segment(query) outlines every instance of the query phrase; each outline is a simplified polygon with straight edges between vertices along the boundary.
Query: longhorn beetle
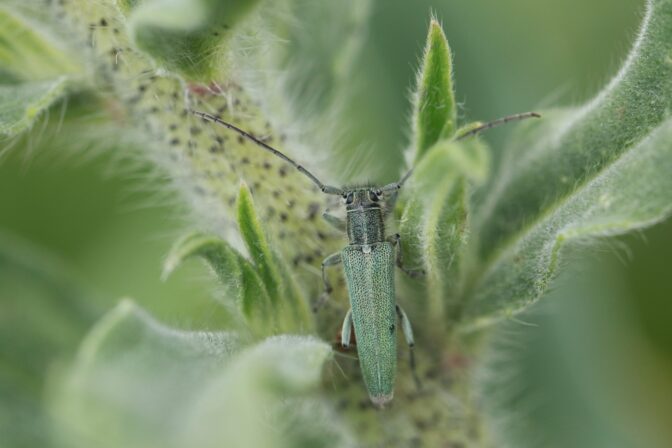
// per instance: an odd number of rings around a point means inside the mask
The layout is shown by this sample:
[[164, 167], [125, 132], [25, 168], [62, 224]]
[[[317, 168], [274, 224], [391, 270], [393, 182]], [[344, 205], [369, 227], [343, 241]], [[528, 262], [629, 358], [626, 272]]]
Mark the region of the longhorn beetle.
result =
[[[324, 290], [318, 304], [324, 302], [332, 291], [325, 269], [343, 263], [351, 307], [345, 317], [342, 327], [342, 344], [346, 349], [350, 344], [351, 331], [353, 324], [361, 372], [371, 401], [380, 408], [392, 400], [396, 373], [396, 322], [398, 316], [406, 342], [410, 346], [411, 367], [414, 367], [413, 351], [414, 341], [412, 326], [405, 312], [396, 302], [394, 275], [395, 264], [404, 272], [413, 276], [419, 272], [404, 269], [399, 234], [386, 237], [384, 221], [396, 200], [398, 192], [414, 171], [412, 167], [399, 181], [379, 187], [366, 186], [342, 188], [326, 185], [308, 170], [284, 154], [247, 132], [208, 113], [191, 111], [196, 115], [204, 119], [224, 126], [292, 165], [311, 180], [325, 194], [342, 196], [348, 217], [344, 220], [327, 213], [323, 215], [328, 222], [339, 229], [347, 232], [349, 244], [339, 252], [328, 256], [322, 263], [322, 276]], [[541, 117], [537, 113], [529, 112], [506, 117], [478, 126], [457, 136], [455, 140], [460, 140], [496, 126], [516, 120]]]

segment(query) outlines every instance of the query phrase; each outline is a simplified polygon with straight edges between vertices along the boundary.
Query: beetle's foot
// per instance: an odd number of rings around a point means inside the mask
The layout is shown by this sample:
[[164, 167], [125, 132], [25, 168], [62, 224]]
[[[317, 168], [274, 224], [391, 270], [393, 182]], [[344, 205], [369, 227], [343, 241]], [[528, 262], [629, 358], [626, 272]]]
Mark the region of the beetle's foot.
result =
[[313, 312], [316, 313], [325, 305], [329, 298], [330, 293], [332, 289], [329, 289], [322, 293], [318, 299], [314, 302], [312, 309]]
[[412, 270], [404, 268], [400, 268], [403, 272], [411, 278], [414, 279], [421, 278], [425, 276], [426, 274], [425, 270], [423, 269]]

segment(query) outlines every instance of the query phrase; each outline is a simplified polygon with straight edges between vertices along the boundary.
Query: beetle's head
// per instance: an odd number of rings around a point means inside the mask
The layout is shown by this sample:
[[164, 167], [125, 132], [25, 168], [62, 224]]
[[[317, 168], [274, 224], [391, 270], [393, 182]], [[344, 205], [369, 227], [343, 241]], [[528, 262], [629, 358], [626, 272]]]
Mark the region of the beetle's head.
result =
[[377, 188], [359, 188], [346, 191], [342, 196], [346, 207], [347, 211], [374, 208], [379, 208], [382, 206], [383, 194], [381, 190]]

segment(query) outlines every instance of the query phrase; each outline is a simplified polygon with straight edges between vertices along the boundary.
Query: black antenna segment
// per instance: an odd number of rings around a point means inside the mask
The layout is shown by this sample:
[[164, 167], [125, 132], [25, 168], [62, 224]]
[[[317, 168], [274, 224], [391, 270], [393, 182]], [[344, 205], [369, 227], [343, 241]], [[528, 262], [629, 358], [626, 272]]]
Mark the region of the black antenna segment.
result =
[[454, 139], [458, 141], [474, 135], [476, 135], [482, 132], [508, 123], [514, 121], [519, 121], [531, 118], [541, 118], [541, 114], [534, 112], [527, 112], [508, 116], [495, 120], [485, 123], [460, 135]]
[[[475, 128], [465, 132], [455, 138], [455, 141], [463, 140], [468, 137], [476, 135], [482, 132], [508, 123], [514, 121], [519, 121], [531, 118], [541, 118], [541, 114], [534, 112], [526, 112], [508, 116], [482, 124]], [[395, 191], [400, 189], [406, 181], [412, 174], [414, 170], [414, 166], [402, 177], [400, 181], [389, 184], [382, 188], [382, 191]]]
[[220, 118], [214, 115], [198, 111], [191, 110], [191, 113], [207, 121], [210, 121], [221, 125], [237, 133], [243, 137], [251, 141], [263, 149], [282, 159], [296, 168], [300, 172], [309, 178], [313, 183], [317, 185], [322, 192], [326, 194], [343, 195], [344, 193], [342, 189], [327, 185], [323, 183], [313, 174], [301, 165], [278, 150], [272, 147], [256, 137], [232, 124], [224, 121]]

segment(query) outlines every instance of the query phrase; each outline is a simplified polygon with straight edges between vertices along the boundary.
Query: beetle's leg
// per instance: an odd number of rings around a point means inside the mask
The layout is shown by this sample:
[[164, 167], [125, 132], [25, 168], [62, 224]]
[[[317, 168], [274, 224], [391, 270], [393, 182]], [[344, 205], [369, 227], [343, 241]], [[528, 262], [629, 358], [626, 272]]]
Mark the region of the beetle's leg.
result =
[[420, 381], [417, 375], [414, 353], [414, 347], [415, 345], [412, 327], [411, 323], [406, 314], [400, 306], [396, 304], [396, 311], [400, 321], [403, 334], [406, 341], [409, 347], [410, 366], [413, 378], [419, 390], [421, 386]]
[[399, 190], [393, 190], [389, 195], [385, 202], [384, 212], [386, 217], [393, 213], [394, 211], [399, 194]]
[[352, 309], [349, 309], [345, 316], [342, 326], [341, 333], [341, 344], [343, 348], [349, 348], [352, 328], [353, 323], [352, 320]]
[[425, 275], [425, 271], [421, 269], [419, 270], [411, 270], [404, 267], [403, 262], [401, 242], [401, 236], [397, 233], [388, 238], [388, 241], [392, 242], [396, 248], [396, 264], [404, 273], [408, 275], [412, 278], [416, 278]]
[[322, 216], [324, 220], [338, 230], [342, 232], [346, 232], [346, 225], [345, 220], [331, 214], [327, 211], [325, 212], [324, 212]]
[[333, 289], [327, 277], [326, 268], [340, 264], [342, 260], [340, 253], [334, 253], [323, 260], [321, 267], [322, 278], [324, 287], [324, 289], [318, 300], [313, 307], [313, 311], [317, 312], [322, 305], [328, 300], [329, 296]]

